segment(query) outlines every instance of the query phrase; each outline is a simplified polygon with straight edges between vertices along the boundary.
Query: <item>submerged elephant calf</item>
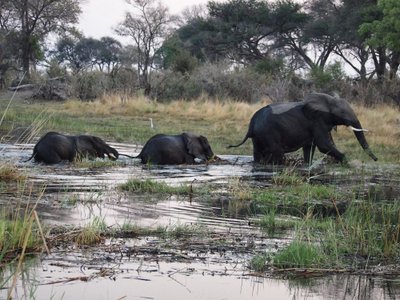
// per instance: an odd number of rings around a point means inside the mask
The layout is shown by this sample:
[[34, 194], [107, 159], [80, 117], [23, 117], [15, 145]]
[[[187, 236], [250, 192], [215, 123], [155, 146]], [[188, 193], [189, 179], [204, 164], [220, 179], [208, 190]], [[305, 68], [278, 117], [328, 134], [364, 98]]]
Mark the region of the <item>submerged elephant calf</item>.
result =
[[104, 158], [106, 154], [110, 159], [114, 160], [118, 159], [119, 155], [118, 151], [104, 142], [101, 138], [89, 135], [80, 135], [74, 136], [66, 135], [55, 132], [49, 132], [42, 136], [34, 147], [32, 156], [27, 161], [31, 160], [33, 157], [36, 162], [42, 162], [48, 164], [55, 164], [64, 161], [72, 161], [80, 159], [83, 157], [94, 158]]
[[195, 158], [205, 161], [212, 159], [214, 155], [206, 137], [188, 132], [186, 132], [179, 135], [173, 135], [157, 134], [149, 139], [144, 146], [141, 153], [136, 157], [141, 159], [141, 162], [145, 164], [148, 163], [159, 165], [172, 164], [195, 164]]
[[356, 137], [361, 146], [372, 159], [377, 160], [376, 156], [371, 151], [365, 137], [360, 123], [352, 108], [346, 100], [321, 93], [313, 93], [305, 97], [304, 101], [299, 102], [277, 103], [266, 106], [257, 111], [251, 119], [247, 134], [243, 140], [238, 145], [231, 145], [228, 147], [237, 147], [243, 144], [248, 138], [252, 138], [254, 162], [263, 163], [282, 163], [285, 153], [292, 152], [302, 148], [305, 162], [311, 163], [316, 146], [320, 152], [330, 155], [339, 162], [345, 161], [345, 155], [336, 148], [331, 136], [331, 130], [338, 125], [343, 125], [348, 126], [353, 130]]

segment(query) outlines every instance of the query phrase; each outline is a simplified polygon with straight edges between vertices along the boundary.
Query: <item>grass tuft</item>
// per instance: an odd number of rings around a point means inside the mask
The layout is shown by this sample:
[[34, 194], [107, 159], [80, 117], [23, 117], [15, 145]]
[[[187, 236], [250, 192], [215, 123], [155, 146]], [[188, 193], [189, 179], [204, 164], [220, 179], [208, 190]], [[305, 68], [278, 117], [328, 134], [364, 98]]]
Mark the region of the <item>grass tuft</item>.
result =
[[6, 210], [4, 209], [0, 214], [0, 256], [1, 260], [7, 256], [7, 253], [14, 253], [19, 252], [22, 250], [25, 240], [27, 240], [26, 249], [31, 250], [37, 249], [43, 244], [36, 223], [33, 223], [32, 212], [27, 210], [23, 210], [23, 214], [21, 216], [16, 209], [13, 214], [10, 209]]
[[273, 260], [273, 265], [279, 268], [302, 268], [321, 267], [321, 265], [325, 265], [325, 257], [326, 257], [319, 246], [309, 242], [295, 240], [287, 247], [281, 251], [276, 254]]
[[75, 242], [79, 245], [93, 245], [98, 243], [102, 241], [101, 233], [105, 231], [107, 228], [107, 226], [104, 221], [100, 218], [96, 217], [86, 226], [82, 228], [75, 238]]
[[134, 192], [139, 193], [145, 193], [168, 194], [172, 194], [187, 195], [191, 193], [191, 189], [190, 186], [186, 186], [182, 185], [178, 187], [170, 186], [165, 183], [156, 181], [149, 179], [142, 180], [134, 179], [130, 179], [126, 183], [119, 185], [119, 188], [124, 191]]
[[24, 180], [26, 179], [26, 175], [19, 169], [16, 166], [9, 163], [4, 163], [0, 164], [0, 181], [17, 181]]

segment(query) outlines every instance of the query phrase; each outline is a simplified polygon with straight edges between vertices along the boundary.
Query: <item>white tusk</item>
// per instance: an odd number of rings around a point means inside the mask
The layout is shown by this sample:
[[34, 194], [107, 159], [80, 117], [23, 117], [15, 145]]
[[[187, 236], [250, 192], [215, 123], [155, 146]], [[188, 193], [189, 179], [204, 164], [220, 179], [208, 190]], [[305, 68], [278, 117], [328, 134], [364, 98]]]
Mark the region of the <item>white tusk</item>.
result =
[[366, 129], [361, 128], [360, 130], [360, 128], [356, 128], [352, 126], [348, 126], [354, 131], [360, 132], [361, 131], [368, 132], [368, 130]]

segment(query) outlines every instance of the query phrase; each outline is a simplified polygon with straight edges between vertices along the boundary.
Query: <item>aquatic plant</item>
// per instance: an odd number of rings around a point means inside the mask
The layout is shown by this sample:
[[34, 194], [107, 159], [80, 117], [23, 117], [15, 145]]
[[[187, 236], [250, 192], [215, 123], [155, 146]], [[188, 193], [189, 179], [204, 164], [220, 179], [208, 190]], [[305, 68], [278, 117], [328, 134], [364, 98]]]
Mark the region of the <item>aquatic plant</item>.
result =
[[322, 251], [320, 247], [311, 242], [298, 240], [294, 240], [289, 246], [280, 251], [274, 256], [273, 261], [273, 265], [280, 268], [305, 268], [316, 267], [320, 268], [326, 264], [326, 255]]
[[119, 189], [125, 191], [141, 193], [150, 193], [169, 194], [173, 194], [188, 195], [193, 192], [191, 186], [187, 185], [182, 185], [177, 187], [169, 185], [165, 183], [149, 179], [142, 180], [138, 179], [130, 179], [125, 183], [119, 185]]
[[289, 185], [299, 185], [305, 182], [307, 180], [297, 172], [296, 166], [290, 166], [288, 167], [287, 167], [281, 171], [276, 173], [272, 176], [272, 182], [276, 185], [280, 185], [284, 186]]
[[107, 226], [103, 218], [95, 217], [91, 222], [82, 228], [74, 238], [75, 242], [79, 245], [91, 245], [99, 243], [102, 239], [101, 234], [103, 232], [107, 229]]
[[270, 258], [268, 255], [264, 254], [257, 254], [259, 255], [255, 255], [250, 261], [249, 266], [250, 269], [255, 271], [258, 272], [264, 272], [267, 266], [267, 262], [268, 262]]
[[280, 214], [286, 214], [294, 216], [303, 217], [310, 213], [321, 216], [336, 215], [336, 210], [332, 202], [337, 200], [338, 192], [333, 185], [321, 184], [311, 184], [303, 182], [302, 184], [289, 185], [281, 186], [282, 185], [273, 186], [268, 189], [255, 189], [253, 192], [253, 198], [258, 205], [260, 210], [268, 215], [270, 211], [274, 211]]
[[37, 229], [36, 225], [34, 225], [30, 215], [26, 214], [21, 217], [14, 215], [10, 217], [8, 213], [3, 210], [0, 214], [0, 253], [12, 253], [16, 252], [21, 251], [24, 245], [24, 241], [27, 240], [26, 249], [35, 249], [41, 245], [41, 241], [39, 233]]

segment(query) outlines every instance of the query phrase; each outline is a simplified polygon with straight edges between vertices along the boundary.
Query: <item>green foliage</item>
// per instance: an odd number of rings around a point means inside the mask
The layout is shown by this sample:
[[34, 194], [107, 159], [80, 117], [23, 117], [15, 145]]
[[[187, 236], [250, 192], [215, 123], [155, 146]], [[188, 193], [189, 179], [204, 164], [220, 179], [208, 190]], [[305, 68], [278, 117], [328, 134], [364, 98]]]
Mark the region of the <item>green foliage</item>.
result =
[[190, 194], [190, 186], [184, 186], [176, 187], [170, 186], [165, 183], [156, 181], [149, 179], [141, 180], [135, 179], [131, 179], [125, 183], [120, 185], [119, 188], [124, 191], [134, 192], [141, 193], [150, 193], [173, 194]]
[[266, 75], [277, 76], [281, 75], [284, 71], [284, 63], [283, 59], [280, 58], [274, 59], [267, 57], [257, 61], [254, 65], [254, 70], [258, 73]]
[[270, 214], [272, 212], [282, 214], [289, 214], [293, 216], [298, 216], [303, 218], [307, 218], [309, 214], [317, 216], [324, 214], [331, 214], [336, 215], [336, 211], [331, 201], [343, 196], [338, 193], [334, 186], [328, 185], [317, 185], [297, 182], [293, 185], [286, 185], [274, 187], [267, 190], [260, 190], [254, 191], [254, 198], [266, 214]]
[[22, 250], [26, 237], [28, 242], [26, 248], [32, 250], [38, 247], [42, 243], [36, 223], [32, 223], [34, 222], [31, 214], [33, 212], [26, 210], [24, 215], [19, 215], [13, 212], [9, 209], [3, 209], [0, 213], [0, 253], [17, 252]]
[[265, 255], [257, 255], [253, 257], [250, 262], [250, 269], [254, 270], [257, 272], [261, 272], [265, 271], [266, 266], [268, 259], [269, 258]]
[[280, 268], [305, 268], [316, 267], [320, 268], [324, 265], [326, 261], [326, 257], [319, 246], [311, 242], [305, 241], [295, 240], [287, 247], [276, 254], [273, 259], [273, 265]]
[[382, 13], [382, 18], [374, 19], [369, 22], [364, 23], [360, 28], [360, 33], [370, 35], [367, 41], [370, 45], [375, 47], [384, 46], [390, 49], [390, 50], [400, 52], [400, 42], [399, 38], [400, 34], [400, 2], [396, 0], [378, 0], [378, 9], [380, 9]]
[[104, 94], [107, 90], [107, 84], [108, 82], [106, 74], [101, 72], [96, 72], [92, 72], [80, 73], [73, 77], [72, 87], [74, 96], [75, 96], [82, 100], [92, 100], [99, 97]]
[[206, 63], [196, 68], [189, 74], [184, 75], [168, 72], [157, 78], [153, 85], [153, 89], [152, 96], [160, 100], [189, 99], [197, 99], [203, 96], [214, 99], [232, 99], [240, 101], [252, 102], [256, 102], [262, 99], [262, 96], [266, 94], [267, 84], [265, 76], [255, 72], [252, 68], [239, 68], [232, 70], [229, 64], [221, 62], [217, 64]]
[[171, 69], [175, 72], [183, 74], [192, 72], [197, 65], [197, 59], [191, 55], [189, 51], [185, 49], [182, 42], [176, 34], [173, 35], [165, 41], [162, 47], [157, 53], [163, 57], [161, 58], [164, 68]]
[[314, 83], [317, 89], [322, 90], [331, 91], [335, 91], [340, 89], [340, 85], [343, 80], [345, 75], [340, 63], [336, 61], [332, 64], [329, 65], [324, 68], [316, 67], [312, 68], [310, 74], [311, 79]]

